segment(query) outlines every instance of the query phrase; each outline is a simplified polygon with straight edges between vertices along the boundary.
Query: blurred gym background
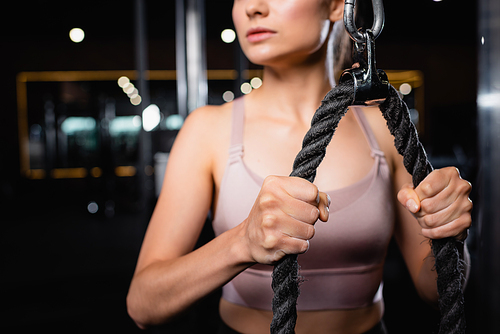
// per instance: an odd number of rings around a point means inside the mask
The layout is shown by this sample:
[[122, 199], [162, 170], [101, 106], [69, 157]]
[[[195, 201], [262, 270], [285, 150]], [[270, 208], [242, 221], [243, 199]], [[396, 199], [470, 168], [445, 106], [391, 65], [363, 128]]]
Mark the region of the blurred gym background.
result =
[[[230, 0], [196, 0], [52, 1], [4, 2], [1, 35], [0, 120], [1, 298], [4, 309], [0, 323], [3, 333], [25, 333], [42, 330], [69, 333], [140, 333], [126, 313], [125, 298], [145, 230], [159, 191], [170, 148], [186, 116], [199, 105], [223, 103], [259, 87], [261, 76], [260, 68], [246, 60], [233, 36]], [[466, 296], [469, 333], [493, 333], [489, 329], [498, 328], [498, 278], [499, 270], [493, 259], [500, 254], [494, 240], [499, 233], [493, 222], [498, 221], [498, 180], [491, 178], [499, 155], [495, 141], [499, 131], [488, 127], [496, 122], [491, 113], [498, 104], [498, 92], [492, 103], [489, 83], [499, 78], [498, 63], [490, 67], [500, 56], [498, 45], [493, 43], [500, 12], [493, 0], [469, 1], [385, 0], [386, 25], [376, 44], [377, 67], [387, 71], [392, 84], [399, 90], [409, 106], [423, 142], [435, 167], [458, 166], [463, 176], [474, 184], [474, 224], [468, 240], [474, 265]], [[391, 333], [436, 333], [439, 314], [418, 300], [396, 248], [391, 246], [385, 272], [386, 325]], [[217, 327], [217, 292], [170, 325], [146, 331], [153, 333], [213, 333]], [[211, 231], [208, 223], [198, 244], [210, 239]]]

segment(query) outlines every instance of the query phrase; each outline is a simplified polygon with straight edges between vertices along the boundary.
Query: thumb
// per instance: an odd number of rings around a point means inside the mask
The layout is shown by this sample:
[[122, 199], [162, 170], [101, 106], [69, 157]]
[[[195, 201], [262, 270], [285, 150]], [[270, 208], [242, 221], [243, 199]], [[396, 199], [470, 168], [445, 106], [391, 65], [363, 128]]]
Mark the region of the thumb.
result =
[[405, 184], [400, 190], [398, 193], [397, 197], [399, 202], [404, 206], [412, 213], [417, 213], [420, 209], [420, 200], [411, 183], [407, 184]]

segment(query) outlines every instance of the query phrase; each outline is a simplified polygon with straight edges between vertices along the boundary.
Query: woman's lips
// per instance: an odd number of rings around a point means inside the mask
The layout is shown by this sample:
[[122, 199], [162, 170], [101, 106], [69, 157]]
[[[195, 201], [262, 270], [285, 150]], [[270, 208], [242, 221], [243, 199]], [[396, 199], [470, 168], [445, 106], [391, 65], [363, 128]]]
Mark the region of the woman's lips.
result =
[[253, 43], [262, 41], [269, 38], [273, 36], [276, 32], [270, 29], [259, 27], [255, 27], [257, 28], [253, 28], [249, 29], [246, 36], [248, 41]]

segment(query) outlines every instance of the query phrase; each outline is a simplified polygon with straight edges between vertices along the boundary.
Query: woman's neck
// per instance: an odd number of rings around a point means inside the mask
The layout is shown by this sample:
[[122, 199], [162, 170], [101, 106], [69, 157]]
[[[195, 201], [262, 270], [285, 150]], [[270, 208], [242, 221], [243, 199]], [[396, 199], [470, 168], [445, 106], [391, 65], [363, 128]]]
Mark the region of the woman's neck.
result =
[[277, 112], [285, 113], [289, 116], [299, 118], [306, 122], [310, 122], [311, 117], [319, 106], [322, 99], [331, 88], [330, 82], [324, 62], [319, 64], [299, 66], [291, 68], [286, 68], [264, 67], [263, 84], [259, 89], [252, 93], [253, 97], [271, 108]]

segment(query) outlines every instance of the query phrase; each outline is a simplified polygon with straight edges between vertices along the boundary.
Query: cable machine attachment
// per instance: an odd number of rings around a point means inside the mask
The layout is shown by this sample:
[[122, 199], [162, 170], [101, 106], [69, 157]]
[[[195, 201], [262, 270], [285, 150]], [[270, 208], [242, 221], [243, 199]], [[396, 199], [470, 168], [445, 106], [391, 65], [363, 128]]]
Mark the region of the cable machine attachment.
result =
[[385, 18], [382, 0], [372, 0], [373, 11], [374, 15], [374, 22], [372, 28], [365, 31], [356, 27], [354, 20], [354, 16], [355, 0], [345, 0], [344, 13], [344, 23], [346, 30], [354, 42], [354, 49], [353, 56], [354, 64], [352, 68], [344, 71], [340, 77], [339, 84], [349, 79], [354, 81], [354, 105], [370, 105], [383, 103], [388, 94], [390, 85], [386, 73], [382, 70], [376, 70], [375, 49], [375, 40], [383, 29]]
[[352, 68], [344, 71], [341, 76], [339, 83], [352, 79], [354, 82], [354, 105], [368, 105], [379, 104], [384, 102], [389, 92], [389, 82], [386, 73], [382, 70], [376, 69], [374, 36], [371, 30], [362, 33], [365, 37], [365, 43], [354, 42], [355, 48], [353, 57], [355, 62]]
[[[354, 15], [355, 4], [356, 0], [345, 0], [344, 13], [344, 23], [346, 30], [350, 36], [352, 40], [359, 43], [363, 43], [366, 41], [365, 37], [356, 26], [355, 22]], [[372, 0], [373, 13], [374, 17], [374, 21], [371, 29], [370, 29], [373, 33], [375, 39], [379, 36], [384, 26], [385, 20], [385, 16], [383, 4], [383, 0]]]

